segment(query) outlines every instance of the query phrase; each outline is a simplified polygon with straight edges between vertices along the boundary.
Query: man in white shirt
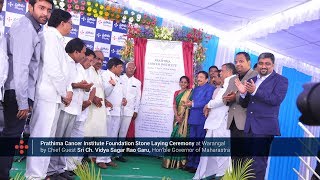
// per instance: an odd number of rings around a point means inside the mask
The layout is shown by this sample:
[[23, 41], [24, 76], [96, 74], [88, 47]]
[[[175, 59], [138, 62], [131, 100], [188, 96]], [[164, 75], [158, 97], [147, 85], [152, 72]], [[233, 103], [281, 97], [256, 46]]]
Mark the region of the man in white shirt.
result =
[[[230, 131], [227, 127], [228, 115], [229, 106], [225, 105], [223, 101], [223, 97], [228, 87], [231, 78], [235, 77], [237, 72], [234, 64], [230, 63], [222, 64], [221, 72], [220, 73], [222, 82], [221, 86], [217, 86], [212, 96], [212, 98], [204, 108], [204, 113], [207, 118], [205, 122], [204, 129], [207, 129], [206, 136], [208, 142], [213, 138], [230, 138]], [[216, 176], [215, 179], [221, 179], [225, 172], [229, 167], [231, 163], [231, 156], [207, 156], [206, 154], [200, 158], [200, 162], [197, 168], [196, 174], [192, 179], [206, 179], [211, 177]], [[209, 148], [204, 146], [203, 148]]]
[[[129, 126], [131, 122], [131, 120], [135, 120], [137, 116], [140, 104], [141, 94], [141, 82], [133, 76], [136, 68], [135, 64], [131, 61], [126, 64], [126, 72], [124, 75], [120, 76], [120, 82], [122, 83], [123, 89], [123, 96], [125, 101], [127, 102], [125, 106], [122, 107], [122, 111], [121, 115], [119, 135], [118, 134], [119, 140], [124, 141], [126, 137]], [[118, 158], [117, 156], [117, 160], [122, 162], [126, 162], [126, 159], [122, 157], [122, 153], [120, 153]], [[117, 147], [120, 148], [122, 147]]]
[[[86, 47], [83, 41], [78, 38], [76, 38], [69, 41], [66, 46], [65, 49], [68, 54], [68, 58], [70, 61], [74, 61], [73, 67], [70, 66], [69, 70], [72, 75], [72, 82], [70, 85], [72, 88], [73, 93], [72, 100], [69, 106], [66, 107], [62, 106], [58, 121], [56, 130], [55, 137], [71, 137], [71, 132], [75, 121], [77, 116], [81, 114], [84, 91], [89, 91], [93, 84], [86, 81], [83, 79], [85, 78], [81, 72], [83, 68], [79, 62], [83, 61], [85, 55]], [[62, 156], [55, 156], [51, 158], [50, 163], [48, 169], [47, 176], [52, 177], [56, 174], [57, 175], [65, 173], [66, 161], [66, 157]], [[69, 176], [73, 176], [70, 173]]]
[[[84, 136], [84, 124], [88, 116], [88, 107], [92, 104], [94, 96], [95, 96], [95, 88], [93, 85], [90, 90], [90, 92], [84, 92], [83, 100], [82, 105], [82, 111], [80, 115], [77, 115], [76, 119], [73, 125], [71, 132], [71, 137], [79, 138], [83, 138]], [[86, 56], [83, 61], [81, 61], [77, 68], [79, 72], [83, 77], [86, 82], [91, 83], [92, 83], [89, 72], [90, 72], [89, 69], [94, 58], [96, 57], [94, 53], [91, 49], [87, 48], [85, 54]], [[76, 168], [77, 164], [80, 164], [82, 159], [82, 155], [77, 157], [67, 157], [67, 169], [71, 174]]]
[[[67, 92], [67, 88], [70, 83], [69, 70], [69, 65], [75, 62], [67, 61], [67, 55], [64, 48], [64, 36], [68, 35], [72, 28], [71, 14], [60, 9], [56, 9], [52, 13], [48, 23], [49, 27], [42, 32], [40, 36], [41, 46], [41, 53], [39, 73], [36, 89], [35, 101], [33, 113], [33, 116], [30, 123], [30, 131], [31, 129], [30, 137], [54, 137], [61, 108], [61, 103], [68, 105], [70, 104], [72, 97], [72, 92]], [[29, 179], [45, 179], [50, 159], [50, 157], [29, 157], [27, 159], [25, 176]]]
[[[100, 51], [95, 51], [96, 58], [93, 65], [94, 69], [90, 68], [91, 70], [91, 76], [94, 81], [94, 85], [96, 88], [96, 94], [93, 100], [93, 105], [90, 106], [89, 109], [88, 117], [85, 123], [85, 137], [112, 137], [109, 134], [108, 122], [110, 117], [108, 114], [109, 108], [106, 108], [105, 104], [112, 105], [109, 103], [105, 103], [106, 94], [110, 94], [113, 88], [116, 84], [115, 75], [111, 77], [110, 76], [106, 77], [101, 75], [107, 71], [101, 72], [100, 68], [101, 68], [104, 57], [103, 53]], [[113, 162], [109, 156], [100, 156], [96, 158], [92, 158], [96, 163], [99, 168], [106, 169], [108, 165], [116, 168], [117, 164]], [[106, 93], [106, 86], [112, 86], [110, 92]], [[107, 78], [110, 81], [105, 82]], [[122, 99], [122, 93], [121, 96]], [[121, 68], [122, 70], [122, 65]]]
[[112, 104], [112, 108], [113, 109], [109, 110], [110, 115], [108, 119], [107, 117], [107, 128], [108, 133], [107, 133], [109, 138], [117, 138], [118, 136], [119, 131], [121, 122], [120, 116], [122, 107], [126, 105], [126, 101], [123, 97], [123, 88], [119, 77], [123, 69], [123, 63], [120, 59], [116, 58], [112, 58], [107, 62], [107, 66], [108, 70], [102, 72], [102, 77], [104, 86], [105, 96], [106, 100]]

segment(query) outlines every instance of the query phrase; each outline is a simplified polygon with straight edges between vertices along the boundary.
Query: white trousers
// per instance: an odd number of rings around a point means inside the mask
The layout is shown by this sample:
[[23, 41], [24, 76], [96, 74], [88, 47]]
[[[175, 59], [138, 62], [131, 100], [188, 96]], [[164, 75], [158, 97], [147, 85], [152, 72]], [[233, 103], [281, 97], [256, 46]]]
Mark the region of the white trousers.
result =
[[[83, 111], [82, 111], [81, 115], [78, 115], [76, 120], [73, 126], [71, 134], [71, 137], [78, 138], [83, 138], [84, 136], [84, 125], [86, 118], [87, 120], [88, 114], [88, 108], [87, 108]], [[66, 157], [66, 159], [67, 165], [66, 170], [71, 171], [75, 170], [78, 164], [81, 164], [82, 156], [76, 156], [72, 157]]]
[[[37, 137], [55, 137], [56, 127], [57, 129], [57, 124], [61, 109], [59, 107], [59, 103], [48, 102], [43, 100], [39, 100], [37, 99], [34, 104], [34, 108], [32, 118], [30, 122], [30, 129], [31, 131], [30, 138]], [[48, 167], [50, 162], [50, 156], [42, 157], [28, 156], [26, 163], [26, 171], [25, 175], [27, 179], [39, 180], [45, 178], [47, 174]]]
[[[75, 115], [70, 114], [64, 111], [61, 111], [60, 114], [56, 131], [55, 136], [56, 137], [62, 137], [66, 138], [71, 137], [71, 135], [75, 121], [77, 116]], [[52, 156], [50, 160], [50, 163], [48, 169], [47, 175], [60, 174], [65, 172], [66, 164], [66, 157], [64, 156]]]
[[128, 130], [131, 122], [132, 116], [121, 116], [121, 123], [120, 125], [119, 136], [117, 137], [124, 138], [128, 135], [127, 134]]
[[107, 119], [107, 137], [110, 138], [116, 138], [118, 137], [119, 129], [120, 131], [121, 120], [120, 116], [108, 116]]

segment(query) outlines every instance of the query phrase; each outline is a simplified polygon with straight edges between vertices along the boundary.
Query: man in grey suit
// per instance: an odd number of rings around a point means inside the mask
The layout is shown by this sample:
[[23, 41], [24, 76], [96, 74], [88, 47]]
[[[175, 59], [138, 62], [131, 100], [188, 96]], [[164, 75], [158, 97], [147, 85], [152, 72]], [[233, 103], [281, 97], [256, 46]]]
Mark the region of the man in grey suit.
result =
[[241, 82], [245, 82], [249, 79], [253, 77], [257, 76], [257, 72], [252, 70], [250, 67], [250, 57], [248, 53], [244, 52], [237, 52], [235, 59], [235, 65], [239, 76], [236, 76], [231, 79], [226, 92], [223, 97], [224, 101], [229, 107], [229, 112], [228, 117], [227, 128], [229, 128], [231, 132], [231, 155], [233, 160], [242, 159], [238, 156], [243, 156], [244, 149], [241, 146], [241, 140], [237, 139], [244, 137], [244, 128], [246, 120], [246, 109], [239, 104], [240, 95], [234, 81], [238, 78]]

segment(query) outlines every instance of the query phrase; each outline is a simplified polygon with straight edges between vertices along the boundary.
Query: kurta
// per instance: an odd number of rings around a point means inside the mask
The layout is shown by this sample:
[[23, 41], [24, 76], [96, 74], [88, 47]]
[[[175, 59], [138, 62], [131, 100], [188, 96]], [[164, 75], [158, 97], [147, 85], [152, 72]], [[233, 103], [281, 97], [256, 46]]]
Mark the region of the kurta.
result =
[[[213, 94], [211, 99], [207, 105], [210, 110], [209, 114], [204, 125], [204, 129], [207, 129], [206, 140], [210, 140], [210, 138], [230, 138], [230, 132], [227, 128], [228, 112], [229, 107], [223, 103], [223, 96], [228, 86], [230, 79], [234, 76], [230, 76], [224, 80], [223, 87], [216, 89]], [[197, 171], [193, 179], [201, 179], [209, 177], [215, 175], [220, 176], [224, 175], [226, 169], [230, 166], [231, 160], [230, 156], [203, 156], [200, 158], [200, 162], [198, 166]]]
[[105, 98], [104, 93], [104, 89], [102, 81], [102, 78], [99, 71], [97, 73], [93, 67], [90, 67], [90, 78], [94, 84], [94, 86], [96, 89], [96, 96], [103, 99], [102, 103], [102, 107], [99, 108], [93, 104], [89, 106], [88, 113], [88, 117], [86, 121], [85, 122], [85, 137], [106, 137], [107, 135], [107, 121], [106, 110], [104, 100]]

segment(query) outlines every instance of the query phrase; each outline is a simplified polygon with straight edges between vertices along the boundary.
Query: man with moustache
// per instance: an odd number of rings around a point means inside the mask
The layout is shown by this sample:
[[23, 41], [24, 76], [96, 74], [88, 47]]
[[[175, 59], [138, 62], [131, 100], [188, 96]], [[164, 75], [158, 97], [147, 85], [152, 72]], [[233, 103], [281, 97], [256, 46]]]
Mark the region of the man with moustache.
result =
[[216, 86], [214, 84], [214, 74], [215, 74], [219, 71], [217, 66], [212, 66], [210, 67], [209, 68], [209, 73], [208, 71], [210, 79], [209, 82], [209, 84]]
[[[188, 121], [189, 131], [189, 135], [190, 141], [202, 141], [204, 138], [206, 134], [206, 129], [205, 131], [204, 126], [206, 118], [203, 112], [203, 110], [206, 104], [211, 100], [213, 92], [214, 92], [215, 88], [209, 84], [208, 83], [208, 73], [204, 71], [200, 71], [197, 75], [197, 81], [198, 85], [193, 91], [191, 97], [192, 100], [185, 103], [185, 106], [189, 107], [190, 111]], [[195, 150], [201, 146], [195, 146], [193, 152], [188, 154], [187, 161], [187, 165], [183, 168], [191, 173], [195, 173], [197, 169], [200, 159], [201, 152], [196, 153]]]
[[[136, 69], [136, 67], [133, 61], [131, 61], [126, 64], [126, 72], [124, 75], [120, 76], [120, 80], [123, 86], [123, 96], [127, 102], [128, 103], [124, 106], [123, 106], [121, 111], [122, 111], [121, 115], [119, 135], [118, 134], [119, 140], [120, 140], [124, 141], [126, 137], [127, 133], [130, 123], [136, 119], [139, 110], [141, 95], [141, 82], [133, 76]], [[118, 158], [117, 156], [117, 160], [122, 162], [126, 162], [126, 159], [122, 157], [122, 153], [120, 153]], [[119, 148], [123, 148], [121, 147], [116, 147]]]
[[[121, 120], [120, 118], [122, 106], [126, 106], [127, 102], [123, 95], [123, 87], [121, 82], [120, 81], [120, 76], [123, 69], [123, 61], [117, 58], [113, 57], [107, 63], [107, 67], [108, 69], [102, 73], [102, 75], [104, 83], [104, 88], [105, 96], [106, 100], [112, 104], [112, 108], [109, 112], [110, 114], [107, 119], [108, 137], [113, 138], [117, 138], [120, 128]], [[113, 162], [111, 162], [107, 164], [107, 165], [115, 167], [117, 164]]]
[[[55, 137], [56, 128], [61, 109], [61, 106], [68, 106], [72, 99], [72, 87], [70, 90], [71, 79], [72, 81], [72, 75], [70, 75], [70, 70], [74, 65], [74, 60], [73, 62], [67, 59], [67, 55], [65, 48], [64, 36], [68, 35], [72, 28], [71, 13], [56, 8], [52, 13], [50, 18], [48, 21], [48, 27], [40, 34], [41, 48], [41, 59], [39, 69], [39, 74], [36, 89], [35, 103], [32, 118], [30, 124], [30, 137]], [[50, 157], [41, 157], [29, 156], [27, 159], [25, 176], [29, 179], [42, 179], [46, 177], [48, 168], [50, 161]]]
[[248, 53], [244, 52], [237, 52], [235, 59], [235, 64], [238, 76], [231, 78], [229, 84], [225, 93], [223, 97], [224, 101], [229, 107], [229, 111], [228, 118], [227, 127], [231, 132], [231, 155], [233, 160], [241, 159], [240, 156], [244, 156], [242, 142], [238, 138], [244, 137], [244, 128], [246, 120], [246, 109], [241, 106], [239, 102], [240, 94], [235, 84], [235, 80], [238, 79], [242, 82], [246, 82], [249, 79], [257, 75], [257, 72], [252, 70], [250, 67], [250, 57]]
[[[78, 63], [84, 60], [85, 55], [86, 47], [83, 41], [78, 38], [74, 38], [67, 43], [65, 50], [68, 54], [68, 61], [73, 61], [73, 66], [70, 66], [69, 70], [72, 78], [70, 86], [72, 87], [73, 96], [70, 105], [66, 107], [62, 106], [58, 121], [56, 130], [55, 135], [56, 138], [66, 138], [71, 137], [71, 132], [75, 121], [77, 116], [81, 113], [82, 109], [82, 105], [84, 93], [84, 91], [89, 91], [93, 84], [85, 81], [81, 71], [82, 66]], [[66, 164], [66, 157], [62, 156], [52, 156], [50, 160], [49, 168], [48, 169], [47, 176], [51, 177], [62, 176], [68, 179], [72, 179], [69, 177], [73, 177], [73, 174], [69, 174], [68, 172], [65, 172]]]
[[[88, 110], [93, 101], [94, 95], [95, 97], [95, 91], [96, 93], [95, 87], [92, 86], [89, 91], [90, 92], [84, 92], [84, 93], [81, 105], [81, 111], [80, 115], [77, 115], [76, 119], [73, 125], [71, 132], [71, 137], [79, 138], [83, 138], [84, 136], [84, 124], [88, 116]], [[89, 73], [91, 66], [91, 64], [96, 56], [94, 52], [90, 49], [86, 48], [85, 58], [77, 66], [77, 68], [79, 73], [79, 77], [81, 77], [82, 76], [85, 81], [90, 84], [93, 84]], [[67, 157], [67, 168], [66, 168], [70, 173], [68, 174], [74, 174], [74, 172], [73, 172], [76, 168], [77, 164], [81, 164], [82, 156], [78, 156], [76, 157]]]
[[[102, 51], [95, 51], [96, 57], [93, 64], [94, 69], [90, 71], [92, 81], [96, 90], [96, 94], [93, 100], [93, 104], [89, 108], [88, 118], [85, 124], [85, 137], [108, 137], [108, 130], [107, 126], [108, 122], [107, 109], [105, 105], [105, 84], [102, 75], [101, 68], [104, 58]], [[94, 160], [99, 168], [106, 169], [108, 165], [113, 167], [118, 166], [113, 162], [112, 162], [111, 158], [107, 156], [101, 156], [92, 159]], [[114, 81], [109, 81], [112, 82]]]
[[[40, 48], [43, 44], [40, 42], [39, 33], [41, 29], [41, 25], [46, 24], [51, 15], [51, 11], [53, 8], [53, 0], [29, 0], [28, 11], [25, 16], [14, 22], [11, 27], [6, 38], [8, 48], [7, 52], [9, 59], [9, 67], [8, 76], [4, 88], [5, 89], [3, 106], [4, 110], [4, 119], [5, 125], [1, 137], [16, 137], [14, 144], [18, 144], [20, 136], [23, 130], [28, 115], [31, 111], [35, 97], [35, 88], [38, 75], [38, 68], [40, 60]], [[0, 157], [0, 179], [9, 179], [9, 172], [12, 166], [14, 151], [13, 147], [9, 151], [10, 153], [8, 157]]]
[[247, 107], [247, 116], [244, 131], [247, 137], [252, 138], [249, 145], [248, 149], [253, 153], [266, 152], [261, 156], [253, 156], [253, 162], [252, 167], [254, 171], [256, 179], [260, 180], [264, 179], [267, 166], [269, 151], [274, 136], [280, 136], [279, 122], [278, 118], [280, 105], [284, 99], [286, 95], [288, 87], [288, 79], [278, 74], [274, 70], [274, 66], [275, 58], [273, 54], [267, 52], [259, 55], [258, 60], [258, 64], [257, 66], [259, 74], [243, 84], [240, 80], [236, 80], [236, 85], [240, 93], [240, 103], [243, 107]]

